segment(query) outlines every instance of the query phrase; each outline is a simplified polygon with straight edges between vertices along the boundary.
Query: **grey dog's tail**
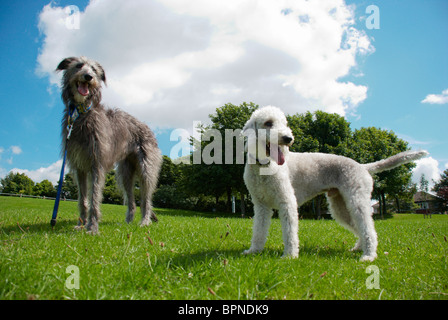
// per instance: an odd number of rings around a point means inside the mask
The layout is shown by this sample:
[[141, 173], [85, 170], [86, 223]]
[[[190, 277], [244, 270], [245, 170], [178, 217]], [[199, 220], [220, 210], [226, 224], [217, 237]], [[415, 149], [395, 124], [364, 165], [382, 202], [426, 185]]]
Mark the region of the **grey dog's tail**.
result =
[[401, 165], [412, 161], [417, 160], [429, 154], [427, 151], [421, 150], [423, 151], [406, 151], [393, 156], [386, 159], [371, 163], [362, 165], [372, 174], [392, 169]]

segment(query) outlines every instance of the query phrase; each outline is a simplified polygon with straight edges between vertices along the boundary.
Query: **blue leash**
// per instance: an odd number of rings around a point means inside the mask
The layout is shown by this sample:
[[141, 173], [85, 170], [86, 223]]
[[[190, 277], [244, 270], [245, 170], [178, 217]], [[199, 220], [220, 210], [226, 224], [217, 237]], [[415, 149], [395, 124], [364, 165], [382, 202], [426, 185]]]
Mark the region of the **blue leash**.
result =
[[66, 158], [67, 153], [67, 149], [65, 146], [65, 149], [62, 166], [57, 193], [53, 211], [51, 222], [50, 221], [51, 226], [55, 226], [56, 225], [56, 221], [59, 205], [62, 188], [63, 181], [64, 177], [64, 173]]
[[63, 182], [64, 176], [65, 165], [67, 153], [67, 144], [71, 134], [74, 122], [78, 118], [80, 114], [88, 112], [93, 104], [86, 108], [82, 106], [77, 106], [73, 104], [70, 107], [67, 130], [68, 130], [65, 146], [63, 161], [60, 176], [58, 188], [54, 206], [52, 217], [50, 223], [53, 228], [56, 224], [56, 221], [59, 205]]

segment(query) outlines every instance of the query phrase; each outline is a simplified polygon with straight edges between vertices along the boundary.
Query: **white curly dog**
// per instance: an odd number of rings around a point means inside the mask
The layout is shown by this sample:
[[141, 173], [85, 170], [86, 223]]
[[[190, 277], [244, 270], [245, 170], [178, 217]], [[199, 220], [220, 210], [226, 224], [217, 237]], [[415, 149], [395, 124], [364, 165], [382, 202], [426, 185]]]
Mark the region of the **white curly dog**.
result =
[[425, 151], [407, 151], [377, 162], [366, 164], [360, 164], [349, 158], [332, 154], [312, 153], [297, 153], [288, 151], [294, 140], [291, 130], [287, 125], [286, 117], [280, 109], [272, 106], [257, 109], [245, 125], [242, 134], [248, 138], [246, 147], [248, 155], [245, 167], [244, 180], [251, 195], [254, 206], [253, 235], [250, 248], [244, 254], [261, 252], [265, 245], [273, 209], [278, 209], [282, 228], [284, 247], [284, 256], [297, 257], [299, 252], [298, 227], [298, 207], [319, 194], [326, 193], [332, 217], [359, 238], [353, 250], [363, 250], [361, 261], [372, 261], [376, 258], [377, 238], [370, 204], [373, 181], [371, 174], [391, 169], [429, 154]]

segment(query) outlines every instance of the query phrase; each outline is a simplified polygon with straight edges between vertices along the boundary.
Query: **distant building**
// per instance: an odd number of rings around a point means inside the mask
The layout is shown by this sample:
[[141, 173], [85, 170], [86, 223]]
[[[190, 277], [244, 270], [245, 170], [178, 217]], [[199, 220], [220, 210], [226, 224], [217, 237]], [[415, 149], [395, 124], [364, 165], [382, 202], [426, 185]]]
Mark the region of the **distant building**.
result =
[[[413, 202], [419, 207], [415, 211], [415, 213], [424, 214], [444, 213], [443, 210], [443, 199], [435, 195], [420, 191], [413, 196]], [[377, 202], [372, 205], [372, 210], [373, 214], [379, 214], [379, 203]]]
[[443, 202], [442, 198], [432, 194], [420, 191], [414, 195], [413, 199], [414, 203], [418, 205], [419, 207], [420, 208], [416, 209], [416, 213], [443, 213]]

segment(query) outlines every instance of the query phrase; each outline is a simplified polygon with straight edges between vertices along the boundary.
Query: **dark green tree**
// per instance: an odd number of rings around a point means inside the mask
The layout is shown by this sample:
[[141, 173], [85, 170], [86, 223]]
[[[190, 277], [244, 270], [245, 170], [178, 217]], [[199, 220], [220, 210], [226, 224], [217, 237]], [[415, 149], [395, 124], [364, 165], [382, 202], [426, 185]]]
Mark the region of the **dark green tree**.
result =
[[[195, 150], [192, 155], [193, 160], [193, 164], [185, 166], [184, 171], [185, 176], [184, 183], [185, 189], [195, 195], [201, 194], [214, 196], [217, 205], [220, 197], [225, 193], [227, 198], [227, 210], [231, 210], [231, 195], [236, 194], [240, 195], [241, 211], [245, 208], [244, 202], [247, 192], [243, 179], [244, 165], [244, 146], [243, 137], [239, 134], [247, 121], [258, 106], [253, 103], [244, 103], [238, 106], [229, 103], [221, 107], [216, 109], [216, 113], [209, 115], [212, 125], [203, 125], [198, 128], [201, 135], [201, 141], [199, 142], [192, 137], [191, 142]], [[194, 159], [201, 159], [200, 163], [195, 163]], [[207, 159], [212, 159], [211, 163], [207, 163]]]
[[104, 203], [115, 204], [123, 204], [123, 197], [121, 192], [117, 185], [116, 181], [115, 172], [113, 169], [112, 171], [108, 172], [106, 177], [105, 186], [103, 190], [103, 201]]
[[[227, 176], [225, 190], [227, 197], [228, 210], [231, 211], [231, 194], [238, 194], [240, 198], [240, 203], [241, 213], [245, 215], [245, 199], [248, 195], [248, 191], [245, 185], [243, 177], [244, 171], [244, 141], [240, 133], [245, 124], [249, 119], [252, 114], [259, 106], [251, 102], [249, 103], [244, 102], [238, 106], [229, 103], [220, 108], [216, 109], [216, 113], [209, 116], [213, 124], [211, 127], [220, 131], [222, 137], [226, 137], [223, 143], [224, 152], [225, 151], [221, 173]], [[225, 143], [230, 141], [230, 143]]]
[[442, 201], [443, 203], [443, 209], [441, 210], [447, 211], [448, 209], [448, 169], [446, 169], [441, 175], [440, 180], [434, 184], [433, 191], [436, 192], [437, 196], [443, 199]]
[[291, 116], [287, 116], [288, 123], [292, 131], [295, 138], [295, 142], [289, 150], [297, 152], [311, 152], [336, 153], [336, 148], [350, 137], [352, 133], [350, 127], [350, 123], [343, 117], [337, 114], [332, 114], [321, 111], [317, 111], [313, 113], [309, 112], [302, 114], [296, 114]]
[[[78, 192], [77, 183], [75, 182], [71, 173], [67, 173], [64, 178], [62, 189], [61, 193], [62, 193], [61, 197], [63, 197], [67, 199], [77, 199], [78, 195]], [[55, 186], [56, 190], [57, 190], [59, 183], [58, 181], [56, 188]]]
[[5, 178], [1, 179], [1, 183], [3, 187], [2, 193], [21, 194], [32, 195], [33, 193], [34, 182], [28, 177], [23, 173], [16, 173], [10, 172]]
[[163, 160], [160, 175], [159, 174], [158, 187], [159, 187], [163, 185], [174, 185], [175, 183], [181, 179], [182, 172], [179, 165], [174, 164], [172, 160], [167, 156], [163, 154]]
[[33, 195], [37, 196], [46, 197], [55, 197], [56, 195], [56, 190], [50, 181], [45, 179], [39, 183], [35, 183], [37, 184], [33, 187]]

